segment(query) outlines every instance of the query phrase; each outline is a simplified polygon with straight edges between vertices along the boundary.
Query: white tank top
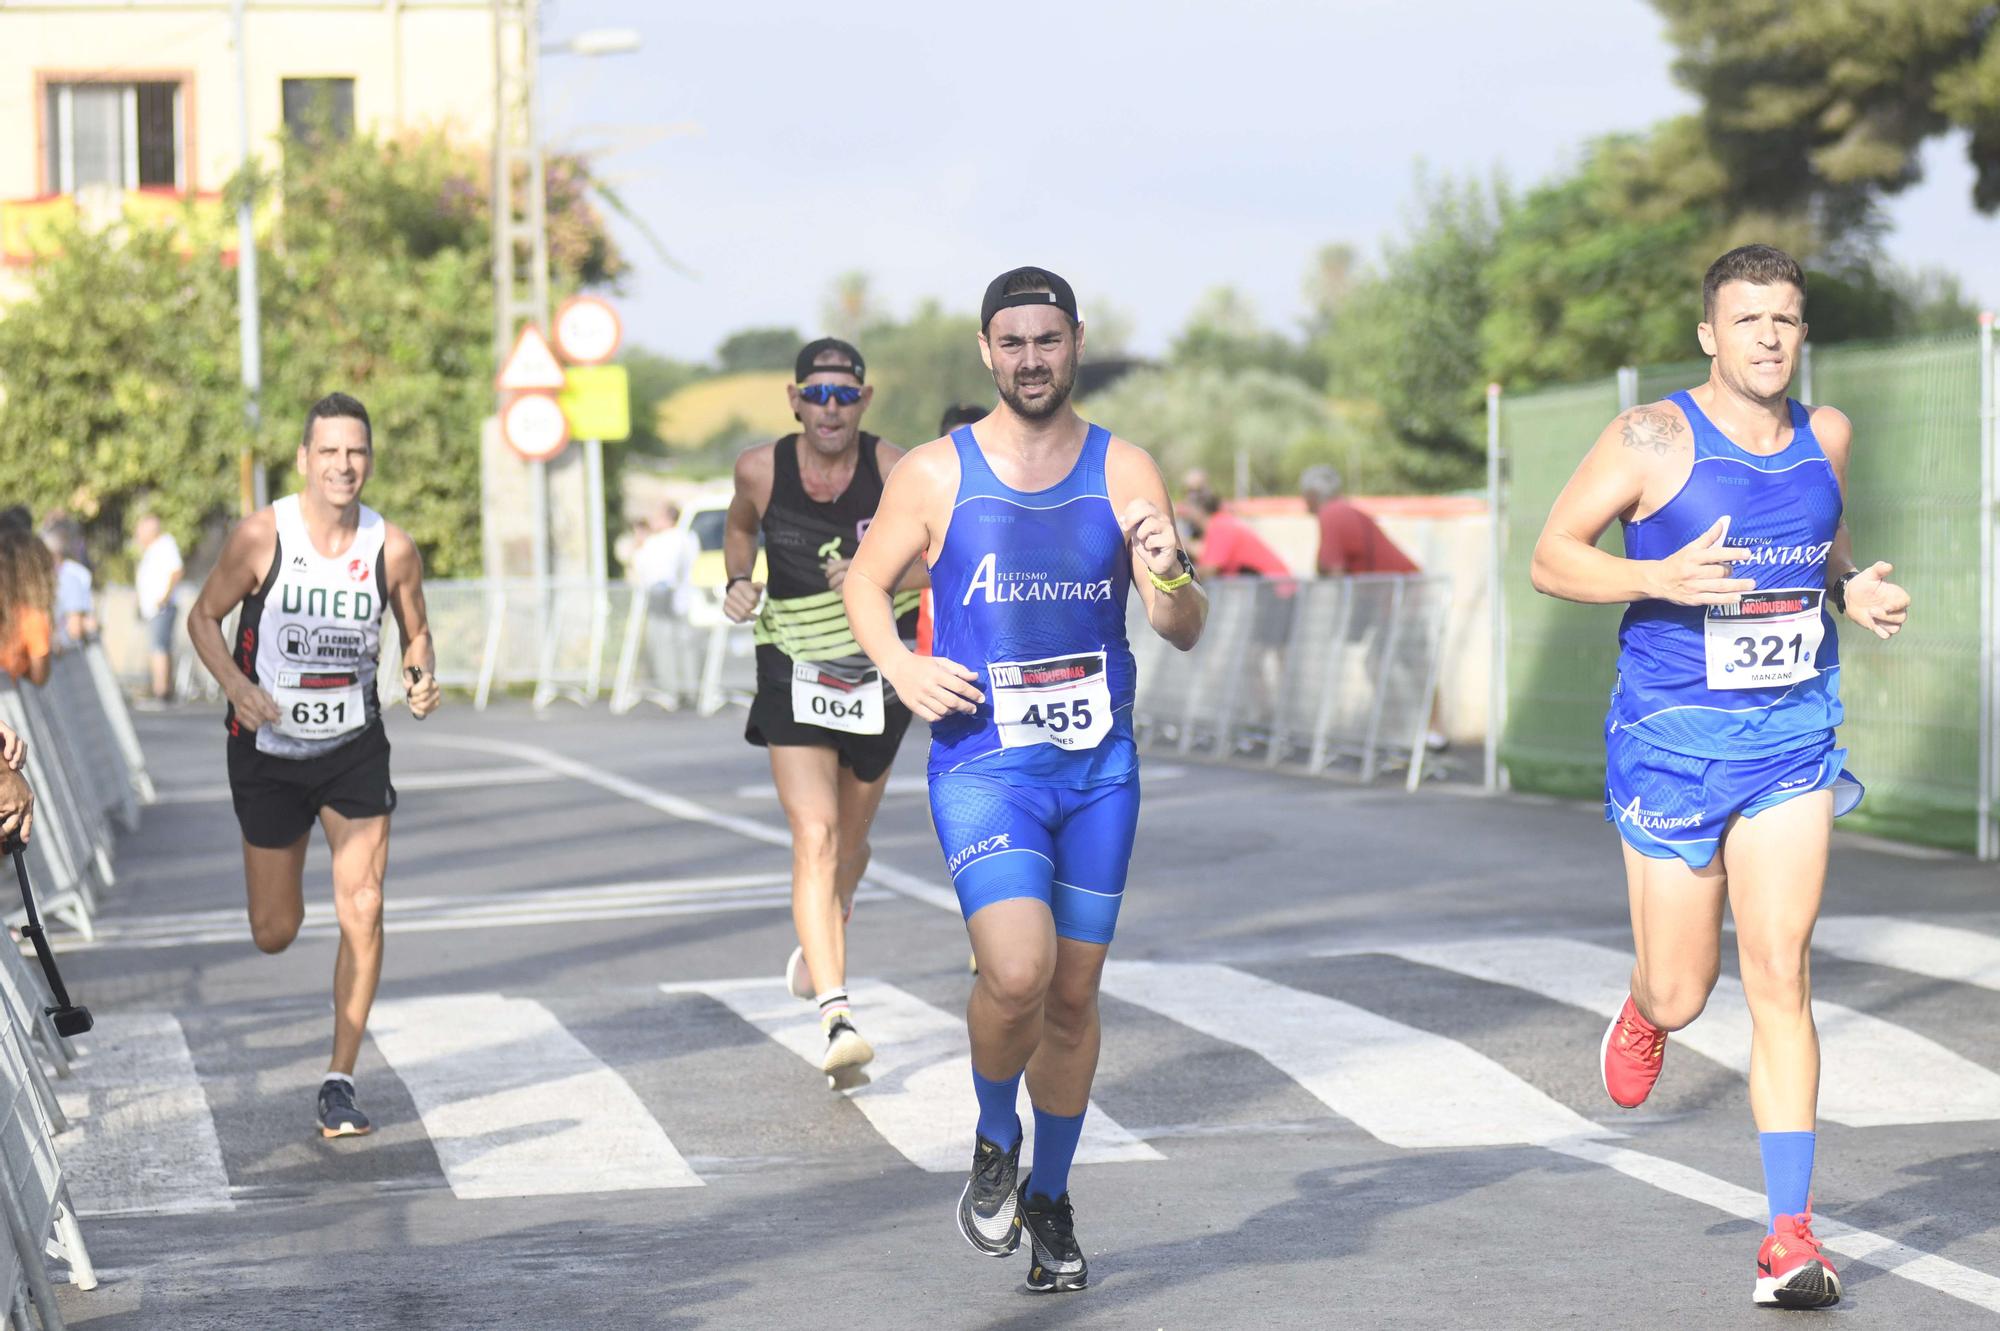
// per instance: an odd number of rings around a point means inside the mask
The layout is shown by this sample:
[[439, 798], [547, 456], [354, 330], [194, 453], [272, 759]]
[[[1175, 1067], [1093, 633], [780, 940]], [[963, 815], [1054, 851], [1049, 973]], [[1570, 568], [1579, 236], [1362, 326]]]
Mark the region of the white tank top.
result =
[[[335, 558], [320, 555], [305, 528], [297, 495], [273, 504], [278, 536], [273, 564], [259, 590], [245, 600], [238, 630], [237, 664], [279, 704], [280, 720], [255, 731], [257, 750], [281, 758], [306, 758], [324, 754], [352, 740], [381, 717], [376, 684], [385, 593], [385, 521], [373, 510], [362, 505], [357, 533], [347, 550]], [[229, 726], [232, 737], [241, 735], [231, 711]]]

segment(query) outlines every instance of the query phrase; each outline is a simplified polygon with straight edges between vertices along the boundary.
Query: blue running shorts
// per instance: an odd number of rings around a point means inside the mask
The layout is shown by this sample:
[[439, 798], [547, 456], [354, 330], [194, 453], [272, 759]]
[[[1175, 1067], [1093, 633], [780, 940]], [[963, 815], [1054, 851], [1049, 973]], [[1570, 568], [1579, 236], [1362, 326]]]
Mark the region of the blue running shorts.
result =
[[954, 773], [931, 778], [929, 792], [935, 827], [965, 918], [994, 902], [1019, 897], [1035, 898], [1050, 906], [1058, 936], [1102, 945], [1112, 941], [1135, 839], [1140, 797], [1138, 777], [1086, 789], [1022, 785], [980, 774]]
[[1624, 733], [1607, 737], [1606, 820], [1613, 823], [1626, 843], [1649, 858], [1679, 857], [1695, 869], [1712, 862], [1731, 816], [1752, 817], [1789, 799], [1821, 790], [1833, 789], [1836, 818], [1857, 807], [1866, 791], [1859, 780], [1845, 770], [1846, 751], [1826, 739], [1800, 749], [1750, 759], [1709, 759], [1666, 750]]

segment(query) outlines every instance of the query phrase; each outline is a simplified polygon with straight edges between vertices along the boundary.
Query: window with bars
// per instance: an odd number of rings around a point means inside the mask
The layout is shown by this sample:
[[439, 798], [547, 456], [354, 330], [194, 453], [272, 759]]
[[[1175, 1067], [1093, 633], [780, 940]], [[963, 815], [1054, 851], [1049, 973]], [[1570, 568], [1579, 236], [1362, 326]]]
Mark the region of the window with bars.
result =
[[353, 134], [355, 80], [351, 78], [314, 77], [282, 79], [283, 118], [287, 134], [303, 143], [315, 142], [323, 132], [336, 141], [347, 141]]
[[95, 186], [129, 189], [147, 187], [185, 189], [186, 164], [183, 95], [179, 82], [120, 82], [76, 81], [47, 83], [45, 112], [46, 180], [51, 192], [69, 193]]

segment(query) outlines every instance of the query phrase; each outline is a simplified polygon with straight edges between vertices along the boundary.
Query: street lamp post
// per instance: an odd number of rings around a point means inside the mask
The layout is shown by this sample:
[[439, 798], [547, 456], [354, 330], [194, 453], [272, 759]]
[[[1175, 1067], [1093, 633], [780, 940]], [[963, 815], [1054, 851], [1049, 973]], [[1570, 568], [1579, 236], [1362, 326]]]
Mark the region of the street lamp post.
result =
[[261, 355], [259, 290], [251, 183], [253, 178], [252, 143], [249, 115], [248, 68], [245, 35], [245, 0], [232, 0], [232, 34], [235, 47], [239, 141], [243, 189], [237, 212], [238, 248], [238, 283], [241, 377], [245, 395], [246, 439], [239, 455], [240, 504], [245, 517], [265, 502], [265, 477], [256, 460], [256, 444], [261, 422]]

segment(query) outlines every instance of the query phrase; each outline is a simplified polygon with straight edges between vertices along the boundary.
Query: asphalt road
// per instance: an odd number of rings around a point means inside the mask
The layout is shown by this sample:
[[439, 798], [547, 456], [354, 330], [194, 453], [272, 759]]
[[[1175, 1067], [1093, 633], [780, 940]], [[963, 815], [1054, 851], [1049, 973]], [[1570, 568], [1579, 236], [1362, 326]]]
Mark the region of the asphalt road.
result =
[[[1141, 837], [1104, 1000], [1105, 1049], [1074, 1197], [1094, 1287], [1060, 1298], [1024, 1293], [1025, 1254], [1002, 1264], [972, 1253], [951, 1223], [972, 1138], [962, 1024], [967, 951], [923, 798], [921, 733], [907, 742], [873, 839], [876, 865], [849, 938], [856, 1014], [883, 1054], [870, 1086], [836, 1095], [809, 1063], [812, 1010], [783, 996], [778, 973], [792, 944], [781, 821], [762, 753], [741, 743], [739, 711], [712, 718], [507, 706], [390, 719], [397, 779], [387, 971], [358, 1086], [380, 1129], [371, 1138], [322, 1142], [309, 1117], [330, 1031], [331, 934], [324, 848], [309, 859], [306, 934], [279, 958], [249, 944], [218, 717], [205, 708], [138, 718], [161, 799], [125, 844], [97, 943], [68, 945], [65, 974], [101, 1020], [64, 1095], [80, 1126], [59, 1140], [104, 1284], [62, 1295], [71, 1325], [94, 1328], [642, 1328], [1722, 1327], [1768, 1324], [1749, 1302], [1763, 1203], [1733, 957], [1708, 1015], [1671, 1047], [1662, 1087], [1640, 1112], [1620, 1112], [1603, 1096], [1594, 1059], [1630, 956], [1615, 838], [1592, 809], [1431, 786], [1420, 794], [1149, 756]], [[1848, 1285], [1837, 1326], [1990, 1326], [2000, 1311], [1994, 1132], [2000, 1111], [2000, 880], [1989, 866], [1840, 840], [1814, 974], [1828, 1057], [1815, 1205]]]

